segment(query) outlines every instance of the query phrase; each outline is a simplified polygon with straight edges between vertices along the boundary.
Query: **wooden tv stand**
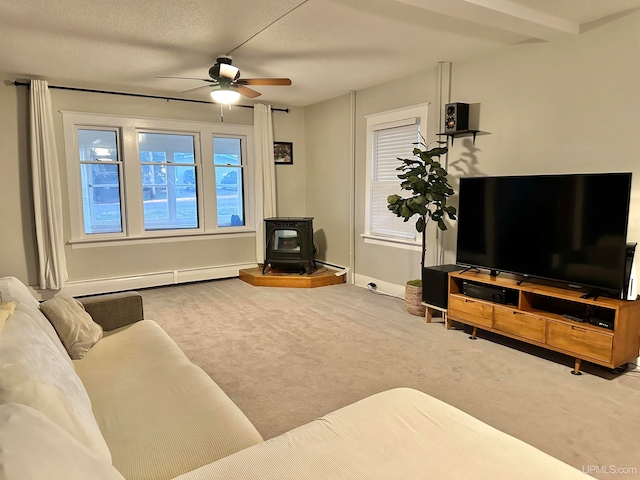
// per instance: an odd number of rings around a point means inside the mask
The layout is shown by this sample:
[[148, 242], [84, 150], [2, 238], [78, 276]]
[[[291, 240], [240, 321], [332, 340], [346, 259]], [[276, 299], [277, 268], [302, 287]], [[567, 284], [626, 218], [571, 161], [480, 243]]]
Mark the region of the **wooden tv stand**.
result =
[[[611, 368], [618, 368], [638, 358], [640, 343], [640, 300], [626, 301], [603, 297], [585, 299], [581, 297], [583, 291], [559, 288], [525, 281], [518, 285], [518, 278], [505, 274], [496, 276], [470, 271], [465, 273], [453, 272], [449, 274], [449, 292], [446, 328], [451, 330], [451, 322], [456, 321], [473, 327], [472, 339], [476, 339], [477, 329], [489, 331], [572, 356], [576, 359], [572, 373], [580, 375], [580, 364], [582, 360]], [[492, 286], [506, 289], [510, 303], [504, 304], [480, 299], [463, 294], [464, 282]], [[565, 314], [582, 317], [592, 316], [614, 321], [614, 330], [567, 319]]]

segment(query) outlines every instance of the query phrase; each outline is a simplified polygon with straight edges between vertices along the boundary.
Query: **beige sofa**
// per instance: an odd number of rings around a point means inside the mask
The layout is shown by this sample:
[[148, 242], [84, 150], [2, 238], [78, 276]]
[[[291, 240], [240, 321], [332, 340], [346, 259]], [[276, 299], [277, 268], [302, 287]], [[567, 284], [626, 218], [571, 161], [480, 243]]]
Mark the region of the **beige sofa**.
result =
[[336, 411], [278, 437], [265, 441], [245, 416], [207, 374], [190, 362], [163, 330], [155, 322], [142, 319], [142, 298], [136, 293], [108, 295], [83, 300], [86, 309], [105, 330], [104, 336], [81, 360], [71, 361], [52, 327], [25, 286], [12, 276], [0, 279], [2, 299], [17, 304], [0, 334], [0, 480], [27, 479], [177, 479], [181, 480], [345, 478], [354, 479], [472, 479], [517, 478], [521, 479], [588, 478], [585, 474], [512, 437], [505, 434], [436, 399], [415, 390], [400, 388], [374, 395]]

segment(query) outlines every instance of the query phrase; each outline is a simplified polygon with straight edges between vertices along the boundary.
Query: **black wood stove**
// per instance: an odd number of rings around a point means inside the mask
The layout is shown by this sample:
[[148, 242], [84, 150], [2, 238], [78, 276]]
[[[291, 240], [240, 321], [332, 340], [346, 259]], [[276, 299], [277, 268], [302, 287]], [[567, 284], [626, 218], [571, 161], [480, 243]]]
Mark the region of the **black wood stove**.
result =
[[316, 252], [313, 239], [313, 217], [277, 217], [265, 219], [265, 234], [266, 246], [265, 259], [263, 267], [264, 274], [269, 264], [273, 269], [291, 271], [297, 270], [310, 274], [316, 270], [315, 256]]

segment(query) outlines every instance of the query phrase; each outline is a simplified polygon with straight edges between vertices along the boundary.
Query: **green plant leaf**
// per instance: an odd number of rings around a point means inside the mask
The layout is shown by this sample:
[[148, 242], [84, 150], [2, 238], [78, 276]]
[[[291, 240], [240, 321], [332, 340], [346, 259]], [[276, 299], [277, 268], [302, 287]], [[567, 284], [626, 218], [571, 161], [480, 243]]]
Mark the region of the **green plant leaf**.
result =
[[439, 156], [438, 157], [447, 153], [448, 149], [447, 147], [436, 147], [429, 151], [429, 153], [431, 157], [435, 156]]
[[[445, 216], [452, 220], [456, 219], [456, 208], [447, 205], [447, 199], [455, 193], [447, 178], [448, 173], [439, 161], [439, 157], [448, 152], [447, 142], [439, 140], [428, 144], [424, 141], [412, 144], [423, 148], [413, 147], [413, 153], [416, 158], [397, 158], [402, 163], [396, 168], [401, 189], [412, 192], [412, 197], [404, 198], [396, 194], [387, 196], [387, 208], [397, 216], [403, 218], [405, 222], [414, 215], [419, 215], [415, 225], [417, 232], [424, 233], [429, 220], [433, 220], [441, 231], [447, 230], [447, 226], [444, 220]], [[423, 234], [423, 261], [425, 248]], [[435, 143], [439, 146], [432, 148], [428, 148]]]

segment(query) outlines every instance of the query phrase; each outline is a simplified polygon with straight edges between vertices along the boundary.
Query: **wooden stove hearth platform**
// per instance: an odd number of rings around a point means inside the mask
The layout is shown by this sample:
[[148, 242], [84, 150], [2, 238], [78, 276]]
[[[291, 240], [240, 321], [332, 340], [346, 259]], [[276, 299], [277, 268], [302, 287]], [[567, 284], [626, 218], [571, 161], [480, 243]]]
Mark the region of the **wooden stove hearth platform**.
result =
[[246, 269], [239, 270], [239, 278], [248, 283], [255, 286], [296, 288], [312, 288], [345, 283], [346, 274], [340, 274], [341, 271], [321, 266], [316, 271], [310, 274], [301, 274], [294, 272], [286, 272], [272, 269], [269, 267], [263, 275], [261, 267]]

